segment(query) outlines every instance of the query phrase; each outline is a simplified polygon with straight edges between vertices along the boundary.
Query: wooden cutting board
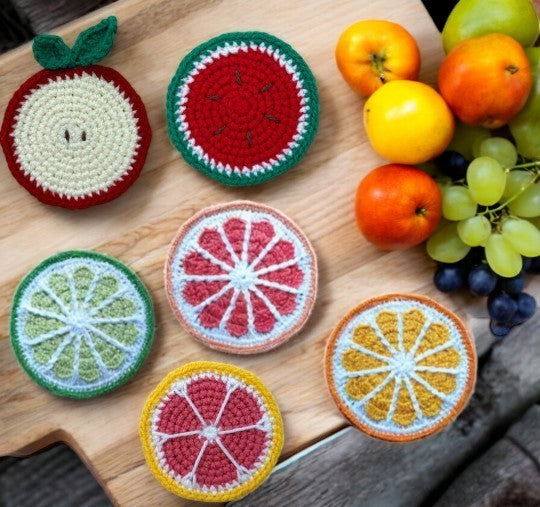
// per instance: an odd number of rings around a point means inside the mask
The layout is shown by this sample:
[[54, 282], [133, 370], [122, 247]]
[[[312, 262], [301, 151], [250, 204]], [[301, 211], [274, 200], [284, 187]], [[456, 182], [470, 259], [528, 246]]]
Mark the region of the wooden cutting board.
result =
[[[59, 439], [73, 446], [101, 482], [113, 500], [122, 505], [179, 505], [178, 499], [160, 487], [146, 468], [137, 433], [138, 418], [147, 395], [167, 372], [187, 362], [202, 359], [229, 362], [250, 369], [263, 378], [277, 398], [284, 417], [286, 440], [284, 458], [346, 425], [328, 396], [323, 378], [322, 357], [325, 338], [342, 314], [365, 298], [386, 292], [409, 291], [432, 295], [453, 308], [464, 305], [437, 293], [431, 283], [433, 267], [421, 247], [403, 252], [384, 253], [367, 243], [356, 229], [353, 212], [354, 191], [363, 174], [384, 162], [372, 150], [362, 129], [361, 101], [341, 79], [334, 61], [334, 46], [341, 31], [354, 21], [368, 18], [393, 20], [405, 26], [417, 40], [422, 52], [422, 80], [433, 84], [442, 53], [439, 33], [419, 0], [338, 1], [240, 0], [128, 0], [118, 2], [56, 31], [70, 43], [81, 30], [114, 13], [120, 25], [112, 53], [100, 63], [117, 69], [129, 80], [145, 102], [154, 134], [143, 175], [120, 199], [96, 208], [75, 212], [42, 205], [17, 184], [0, 156], [1, 211], [0, 215], [1, 291], [0, 300], [0, 454], [27, 454]], [[167, 247], [180, 224], [205, 205], [247, 198], [277, 207], [296, 221], [305, 230], [319, 256], [320, 278], [319, 294], [313, 314], [305, 329], [289, 343], [269, 353], [246, 358], [214, 352], [202, 346], [181, 329], [167, 304], [162, 275]], [[286, 40], [304, 56], [317, 78], [321, 101], [321, 127], [312, 147], [299, 166], [275, 180], [255, 188], [227, 188], [189, 168], [168, 140], [165, 115], [165, 90], [182, 57], [197, 44], [226, 31], [264, 30]], [[157, 314], [156, 342], [140, 372], [126, 385], [105, 396], [83, 401], [60, 399], [40, 389], [19, 368], [9, 346], [8, 325], [11, 298], [21, 277], [41, 260], [55, 252], [89, 248], [118, 257], [140, 275], [152, 294]], [[29, 44], [0, 57], [0, 113], [17, 87], [38, 69]]]

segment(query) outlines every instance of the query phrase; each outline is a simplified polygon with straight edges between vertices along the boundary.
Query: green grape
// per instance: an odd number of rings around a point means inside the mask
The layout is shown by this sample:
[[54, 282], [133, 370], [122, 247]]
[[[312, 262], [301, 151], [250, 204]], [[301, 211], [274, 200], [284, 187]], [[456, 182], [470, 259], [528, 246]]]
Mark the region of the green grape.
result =
[[476, 158], [481, 156], [480, 153], [480, 147], [484, 140], [488, 138], [485, 137], [478, 137], [474, 142], [472, 146], [472, 153], [473, 157], [471, 158]]
[[480, 204], [486, 206], [492, 205], [499, 201], [504, 191], [506, 180], [506, 175], [500, 164], [491, 157], [479, 157], [472, 161], [467, 170], [466, 179], [473, 198]]
[[477, 205], [470, 192], [466, 187], [453, 185], [445, 188], [443, 192], [442, 207], [443, 216], [447, 219], [457, 221], [469, 218], [475, 215], [477, 210]]
[[515, 199], [509, 202], [508, 207], [512, 214], [521, 217], [528, 217], [530, 218], [540, 216], [540, 182], [533, 184], [525, 190]]
[[515, 251], [524, 256], [531, 257], [535, 257], [540, 255], [540, 232], [536, 227], [536, 226], [526, 220], [515, 218], [509, 218], [503, 221], [501, 233], [504, 238], [512, 247]]
[[507, 199], [514, 196], [534, 178], [534, 175], [530, 172], [522, 170], [511, 170], [507, 175], [505, 189], [503, 193], [503, 198]]
[[478, 151], [480, 156], [485, 156], [490, 157], [498, 161], [504, 169], [512, 167], [516, 164], [518, 157], [517, 151], [514, 145], [507, 139], [500, 137], [494, 137], [492, 138], [484, 139], [479, 145]]
[[478, 215], [459, 222], [457, 226], [457, 231], [460, 238], [465, 244], [472, 247], [475, 246], [483, 246], [491, 234], [491, 222], [484, 216]]
[[441, 193], [441, 197], [443, 196], [445, 191], [452, 185], [452, 181], [451, 178], [447, 177], [440, 177], [442, 178], [438, 178], [435, 180], [438, 187]]
[[495, 233], [490, 235], [485, 247], [485, 253], [487, 261], [492, 270], [497, 274], [504, 277], [513, 277], [518, 275], [522, 268], [522, 258], [520, 254], [514, 250], [508, 241], [499, 233]]
[[451, 222], [439, 229], [428, 239], [426, 247], [428, 255], [433, 259], [440, 262], [449, 263], [454, 263], [464, 258], [471, 248], [464, 244], [459, 237], [457, 233], [457, 223]]
[[474, 158], [473, 153], [473, 144], [479, 139], [483, 140], [488, 138], [492, 135], [489, 130], [479, 126], [471, 126], [458, 122], [455, 127], [454, 135], [447, 149], [450, 150], [455, 151], [463, 155], [466, 159], [471, 160]]
[[533, 86], [529, 95], [526, 103], [517, 116], [516, 115], [508, 125], [516, 142], [518, 152], [523, 156], [530, 159], [540, 159], [540, 52], [540, 47], [525, 48], [527, 57], [531, 65], [531, 69], [533, 80]]
[[536, 217], [526, 219], [540, 230], [540, 216]]

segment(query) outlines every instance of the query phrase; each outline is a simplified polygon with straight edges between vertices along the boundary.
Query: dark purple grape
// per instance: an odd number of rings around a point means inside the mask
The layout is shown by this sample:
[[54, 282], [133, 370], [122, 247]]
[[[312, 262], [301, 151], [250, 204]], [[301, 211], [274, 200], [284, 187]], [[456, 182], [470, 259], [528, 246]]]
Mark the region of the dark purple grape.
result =
[[518, 323], [523, 323], [534, 315], [537, 305], [536, 301], [534, 297], [527, 293], [523, 292], [517, 296], [516, 300], [517, 304], [517, 311], [512, 320]]
[[485, 259], [485, 251], [483, 247], [472, 247], [468, 253], [465, 258], [460, 261], [459, 260], [459, 264], [469, 268], [477, 266], [481, 264]]
[[435, 160], [435, 164], [440, 171], [454, 180], [459, 180], [465, 178], [469, 162], [463, 155], [455, 151], [448, 150], [444, 152], [438, 157]]
[[510, 322], [516, 313], [518, 306], [517, 302], [509, 295], [505, 293], [492, 293], [488, 299], [488, 312], [492, 319], [505, 322]]
[[455, 291], [463, 287], [466, 281], [466, 273], [463, 267], [453, 264], [448, 265], [441, 265], [436, 271], [434, 275], [434, 283], [438, 290], [442, 292], [450, 292]]
[[525, 285], [525, 275], [523, 271], [520, 274], [514, 277], [509, 278], [501, 277], [500, 280], [500, 288], [505, 292], [511, 295], [517, 295], [521, 293]]
[[483, 264], [472, 269], [469, 273], [468, 278], [468, 282], [471, 293], [478, 296], [487, 296], [494, 290], [497, 284], [497, 276], [487, 265]]
[[490, 320], [490, 330], [492, 334], [498, 337], [503, 337], [509, 334], [510, 330], [512, 329], [512, 325], [508, 323], [494, 320]]
[[540, 256], [536, 256], [538, 257], [530, 258], [523, 258], [525, 271], [536, 274], [540, 273]]

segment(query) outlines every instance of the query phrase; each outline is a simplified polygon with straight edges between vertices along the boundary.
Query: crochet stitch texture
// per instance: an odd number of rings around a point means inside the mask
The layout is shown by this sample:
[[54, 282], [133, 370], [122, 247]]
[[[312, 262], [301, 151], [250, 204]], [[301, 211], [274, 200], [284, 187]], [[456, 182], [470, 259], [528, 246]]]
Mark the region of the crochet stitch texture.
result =
[[465, 327], [453, 313], [428, 298], [414, 295], [388, 295], [369, 300], [351, 311], [335, 328], [326, 346], [325, 370], [330, 391], [338, 407], [352, 423], [371, 436], [390, 441], [410, 441], [430, 435], [442, 429], [458, 415], [471, 395], [476, 375], [476, 357], [473, 343]]
[[273, 208], [246, 201], [237, 201], [231, 203], [209, 207], [196, 214], [181, 227], [170, 248], [165, 268], [165, 284], [170, 304], [179, 321], [189, 332], [208, 346], [224, 351], [244, 354], [264, 351], [279, 345], [301, 329], [310, 314], [316, 296], [317, 282], [317, 264], [315, 255], [307, 237], [291, 220]]
[[261, 32], [240, 32], [223, 34], [198, 46], [183, 59], [169, 86], [167, 101], [167, 114], [169, 133], [172, 141], [188, 163], [206, 175], [228, 185], [240, 186], [257, 184], [278, 176], [296, 164], [305, 154], [317, 131], [319, 112], [318, 94], [314, 77], [302, 57], [290, 46], [274, 36]]
[[109, 18], [81, 33], [71, 51], [59, 37], [50, 35], [37, 36], [33, 48], [37, 60], [47, 68], [30, 77], [14, 94], [7, 107], [0, 133], [0, 141], [10, 170], [19, 183], [42, 202], [71, 209], [88, 207], [114, 199], [124, 192], [138, 177], [145, 161], [151, 135], [144, 105], [129, 83], [116, 70], [93, 64], [109, 52], [116, 29], [116, 18]]
[[276, 463], [283, 445], [283, 425], [276, 401], [260, 379], [250, 372], [228, 364], [208, 362], [193, 362], [173, 371], [159, 384], [149, 397], [142, 412], [139, 429], [143, 449], [148, 466], [158, 481], [171, 492], [191, 500], [214, 502], [223, 502], [239, 499], [260, 485], [268, 476]]
[[87, 398], [107, 392], [126, 382], [138, 369], [148, 354], [154, 336], [154, 315], [150, 296], [137, 275], [117, 260], [102, 254], [88, 251], [67, 251], [48, 258], [29, 273], [18, 286], [13, 300], [10, 325], [11, 343], [17, 359], [28, 375], [40, 385], [57, 395], [76, 398]]

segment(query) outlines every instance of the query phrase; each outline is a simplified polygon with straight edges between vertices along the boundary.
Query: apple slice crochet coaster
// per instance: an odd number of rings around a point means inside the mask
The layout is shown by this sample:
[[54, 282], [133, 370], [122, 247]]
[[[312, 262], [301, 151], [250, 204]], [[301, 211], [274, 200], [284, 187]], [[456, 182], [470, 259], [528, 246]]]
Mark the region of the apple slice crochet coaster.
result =
[[29, 376], [41, 386], [57, 395], [75, 398], [87, 398], [110, 391], [124, 383], [137, 371], [148, 354], [154, 336], [154, 317], [152, 303], [148, 292], [136, 274], [116, 259], [90, 251], [67, 251], [48, 258], [26, 275], [16, 290], [12, 305], [10, 329], [12, 347], [18, 361]]
[[151, 472], [166, 489], [186, 499], [210, 502], [224, 502], [239, 499], [258, 487], [271, 472], [281, 452], [284, 437], [281, 416], [275, 399], [259, 378], [250, 372], [231, 365], [211, 362], [193, 362], [174, 370], [159, 384], [146, 401], [140, 420], [139, 431], [145, 457]]
[[34, 57], [45, 69], [33, 75], [15, 92], [7, 107], [0, 133], [0, 141], [10, 170], [18, 182], [29, 192], [44, 203], [71, 209], [84, 208], [109, 201], [121, 195], [138, 177], [145, 161], [151, 137], [151, 132], [144, 105], [130, 84], [116, 70], [94, 64], [109, 53], [117, 27], [116, 17], [109, 17], [79, 35], [72, 49], [68, 48], [60, 37], [46, 34], [35, 38], [33, 44]]
[[317, 288], [317, 263], [315, 254], [307, 237], [289, 218], [273, 208], [248, 201], [236, 201], [231, 203], [209, 207], [196, 214], [181, 227], [170, 247], [165, 268], [165, 282], [168, 298], [175, 315], [188, 332], [210, 347], [222, 351], [243, 354], [262, 352], [280, 345], [301, 329], [308, 318], [315, 300]]
[[428, 436], [446, 427], [461, 412], [471, 395], [476, 377], [476, 354], [473, 342], [466, 328], [456, 315], [429, 298], [416, 295], [391, 294], [373, 298], [359, 305], [345, 316], [333, 331], [327, 343], [325, 357], [325, 373], [330, 392], [339, 409], [358, 428], [371, 436], [388, 441], [407, 442]]
[[278, 176], [300, 161], [313, 140], [318, 127], [319, 109], [318, 95], [315, 80], [307, 64], [293, 48], [278, 38], [263, 32], [240, 32], [223, 34], [198, 46], [183, 59], [169, 86], [167, 100], [167, 113], [169, 133], [172, 141], [188, 163], [206, 175], [227, 185], [242, 186], [258, 184]]

